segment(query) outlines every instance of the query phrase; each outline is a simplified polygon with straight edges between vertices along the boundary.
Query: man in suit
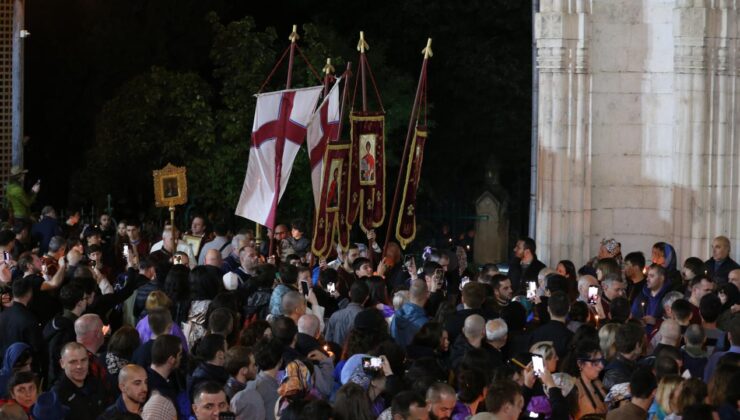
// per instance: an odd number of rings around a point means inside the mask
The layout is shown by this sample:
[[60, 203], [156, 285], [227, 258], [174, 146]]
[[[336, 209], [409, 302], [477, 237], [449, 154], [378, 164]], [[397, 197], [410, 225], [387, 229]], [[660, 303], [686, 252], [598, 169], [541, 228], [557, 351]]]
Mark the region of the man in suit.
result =
[[731, 249], [730, 242], [728, 238], [724, 236], [717, 236], [712, 243], [712, 257], [705, 262], [707, 273], [707, 277], [714, 280], [719, 285], [725, 284], [728, 280], [728, 275], [732, 270], [740, 268], [740, 265], [731, 258], [729, 256]]
[[546, 267], [545, 264], [538, 260], [536, 254], [536, 242], [531, 238], [523, 237], [518, 240], [514, 249], [515, 258], [510, 262], [508, 276], [511, 280], [513, 290], [516, 294], [520, 292], [527, 281], [537, 281], [540, 270]]

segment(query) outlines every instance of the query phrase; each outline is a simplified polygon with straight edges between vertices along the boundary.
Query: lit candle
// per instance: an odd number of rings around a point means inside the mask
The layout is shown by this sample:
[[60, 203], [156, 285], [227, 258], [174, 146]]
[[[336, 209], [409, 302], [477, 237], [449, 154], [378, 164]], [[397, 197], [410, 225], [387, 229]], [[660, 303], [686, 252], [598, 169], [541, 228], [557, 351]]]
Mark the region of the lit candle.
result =
[[647, 267], [644, 267], [642, 271], [645, 276], [647, 272]]
[[597, 314], [595, 317], [596, 322], [596, 326], [599, 327], [599, 317]]

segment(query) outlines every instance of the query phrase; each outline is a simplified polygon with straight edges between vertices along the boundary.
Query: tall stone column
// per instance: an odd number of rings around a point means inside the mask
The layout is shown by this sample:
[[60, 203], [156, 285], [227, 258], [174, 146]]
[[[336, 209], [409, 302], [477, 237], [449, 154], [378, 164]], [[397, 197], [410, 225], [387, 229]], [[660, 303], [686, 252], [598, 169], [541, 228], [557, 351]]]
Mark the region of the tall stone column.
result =
[[590, 158], [591, 141], [590, 132], [590, 78], [588, 62], [588, 41], [590, 13], [590, 1], [542, 0], [536, 18], [537, 64], [540, 76], [539, 83], [538, 191], [537, 232], [538, 255], [546, 264], [554, 265], [561, 257], [583, 262], [588, 257], [591, 203], [590, 196], [591, 183]]
[[720, 234], [731, 237], [736, 256], [740, 243], [740, 214], [738, 210], [738, 192], [740, 181], [738, 130], [737, 82], [738, 10], [732, 0], [677, 0], [674, 12], [674, 41], [675, 101], [676, 117], [674, 133], [674, 210], [673, 239], [682, 259], [692, 256], [706, 257], [710, 253], [711, 239]]

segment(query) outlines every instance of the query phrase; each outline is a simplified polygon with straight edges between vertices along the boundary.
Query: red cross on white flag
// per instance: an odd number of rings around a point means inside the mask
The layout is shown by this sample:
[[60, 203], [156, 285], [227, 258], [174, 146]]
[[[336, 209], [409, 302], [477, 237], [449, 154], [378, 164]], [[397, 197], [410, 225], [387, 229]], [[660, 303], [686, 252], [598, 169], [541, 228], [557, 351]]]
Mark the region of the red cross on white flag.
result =
[[340, 79], [337, 79], [331, 90], [324, 99], [318, 110], [314, 113], [308, 126], [307, 139], [307, 143], [310, 160], [312, 184], [316, 209], [319, 205], [322, 185], [323, 163], [327, 144], [337, 141], [340, 116], [340, 104], [339, 85]]
[[306, 127], [314, 110], [323, 87], [317, 86], [309, 88], [284, 90], [257, 95], [257, 102], [255, 111], [249, 160], [245, 179], [235, 214], [274, 229], [277, 204], [287, 185], [294, 160], [306, 135]]

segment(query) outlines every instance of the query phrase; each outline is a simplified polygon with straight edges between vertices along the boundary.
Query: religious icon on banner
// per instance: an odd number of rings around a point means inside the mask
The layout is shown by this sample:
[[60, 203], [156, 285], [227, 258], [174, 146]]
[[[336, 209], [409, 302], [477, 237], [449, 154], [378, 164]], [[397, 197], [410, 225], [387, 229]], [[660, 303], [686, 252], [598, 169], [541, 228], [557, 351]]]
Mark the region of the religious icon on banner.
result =
[[332, 160], [330, 169], [331, 177], [329, 184], [329, 189], [327, 193], [327, 206], [326, 211], [329, 212], [338, 211], [341, 198], [341, 171], [343, 160], [341, 159], [335, 159], [337, 160]]
[[377, 137], [375, 134], [364, 134], [360, 136], [360, 144], [364, 145], [362, 152], [360, 163], [360, 185], [375, 185], [375, 168], [376, 164], [375, 153], [375, 145]]
[[167, 164], [163, 169], [153, 171], [153, 175], [155, 198], [155, 205], [158, 207], [170, 207], [187, 203], [187, 192], [186, 167], [176, 167], [171, 164]]

